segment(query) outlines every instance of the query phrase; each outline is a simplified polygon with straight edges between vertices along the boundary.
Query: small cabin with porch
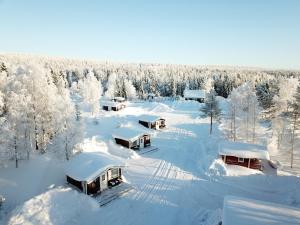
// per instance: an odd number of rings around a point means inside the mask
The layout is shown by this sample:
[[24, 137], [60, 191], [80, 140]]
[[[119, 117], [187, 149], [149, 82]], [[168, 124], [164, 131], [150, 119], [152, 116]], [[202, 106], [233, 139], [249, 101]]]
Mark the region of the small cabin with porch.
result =
[[77, 155], [69, 161], [67, 163], [65, 171], [66, 175], [66, 180], [68, 184], [80, 191], [88, 195], [92, 195], [100, 193], [106, 189], [117, 185], [122, 182], [122, 164], [119, 160], [115, 158], [99, 152], [84, 152]]
[[102, 103], [102, 109], [106, 111], [118, 111], [124, 108], [126, 108], [126, 104], [125, 100], [124, 102], [122, 101], [113, 100], [109, 101], [106, 101]]
[[156, 129], [157, 130], [162, 129], [166, 127], [165, 119], [162, 118], [158, 116], [152, 115], [144, 115], [139, 118], [139, 123], [145, 127], [152, 129]]
[[293, 207], [276, 203], [257, 200], [247, 198], [232, 196], [225, 196], [224, 201], [223, 207], [222, 220], [219, 224], [226, 225], [264, 225], [268, 224], [279, 225], [300, 225], [300, 209]]
[[119, 128], [114, 132], [113, 137], [114, 138], [116, 143], [130, 149], [136, 150], [140, 150], [139, 149], [151, 146], [150, 134], [147, 133], [140, 130], [126, 127], [121, 127], [123, 128]]
[[259, 145], [246, 143], [236, 142], [224, 141], [226, 142], [222, 142], [219, 146], [219, 154], [222, 159], [226, 164], [237, 165], [253, 169], [263, 170], [263, 166], [262, 161], [264, 160], [269, 162], [270, 158], [267, 150], [266, 147]]
[[204, 90], [190, 90], [186, 89], [185, 91], [184, 89], [184, 96], [185, 100], [194, 100], [199, 102], [202, 103], [205, 101], [206, 94]]
[[123, 97], [113, 97], [111, 100], [112, 102], [125, 103], [126, 101], [127, 100]]
[[152, 101], [155, 99], [156, 95], [153, 93], [148, 93], [147, 98], [147, 100]]

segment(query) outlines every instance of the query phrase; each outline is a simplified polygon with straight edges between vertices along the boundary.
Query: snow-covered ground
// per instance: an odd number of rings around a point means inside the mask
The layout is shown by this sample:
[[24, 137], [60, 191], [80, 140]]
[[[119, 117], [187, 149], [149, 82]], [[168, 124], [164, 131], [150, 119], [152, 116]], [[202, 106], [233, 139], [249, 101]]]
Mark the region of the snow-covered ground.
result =
[[[216, 124], [213, 128], [213, 135], [209, 136], [209, 120], [199, 117], [199, 103], [191, 101], [168, 101], [166, 102], [142, 102], [130, 103], [126, 109], [118, 112], [102, 112], [97, 118], [98, 124], [87, 112], [82, 115], [86, 125], [85, 141], [81, 147], [86, 151], [100, 151], [106, 154], [116, 156], [125, 163], [124, 178], [134, 188], [123, 196], [102, 207], [96, 208], [97, 202], [92, 198], [76, 192], [65, 185], [63, 168], [65, 163], [48, 155], [36, 156], [28, 162], [22, 162], [19, 169], [15, 169], [11, 166], [0, 170], [0, 191], [6, 198], [2, 214], [2, 222], [12, 224], [123, 224], [146, 224], [193, 224], [204, 225], [217, 224], [221, 218], [224, 196], [231, 195], [284, 204], [300, 208], [300, 178], [285, 171], [278, 170], [276, 175], [266, 175], [259, 171], [233, 166], [226, 166], [218, 157], [218, 144], [222, 139], [222, 133]], [[111, 136], [114, 130], [121, 126], [138, 126], [137, 121], [138, 116], [145, 114], [159, 115], [166, 119], [167, 128], [160, 131], [148, 130], [152, 137], [152, 145], [157, 146], [159, 150], [142, 155], [114, 144]]]

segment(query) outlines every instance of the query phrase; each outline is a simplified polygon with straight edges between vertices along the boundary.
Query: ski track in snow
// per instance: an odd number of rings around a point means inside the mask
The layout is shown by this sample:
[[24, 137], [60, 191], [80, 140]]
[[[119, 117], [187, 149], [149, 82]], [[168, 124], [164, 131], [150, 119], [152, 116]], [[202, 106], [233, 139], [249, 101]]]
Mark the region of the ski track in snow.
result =
[[[270, 177], [261, 175], [241, 176], [222, 176], [207, 173], [209, 168], [217, 156], [217, 141], [221, 138], [219, 129], [214, 125], [214, 135], [209, 136], [208, 120], [198, 118], [200, 104], [191, 104], [190, 108], [180, 108], [180, 103], [172, 103], [168, 106], [161, 103], [148, 103], [132, 103], [131, 106], [119, 112], [104, 112], [105, 117], [100, 117], [98, 126], [91, 123], [87, 127], [86, 138], [103, 140], [108, 146], [111, 139], [111, 133], [120, 123], [129, 119], [129, 122], [136, 123], [136, 112], [141, 115], [154, 110], [157, 115], [161, 115], [167, 119], [167, 128], [161, 131], [148, 130], [152, 136], [152, 143], [160, 150], [142, 155], [136, 158], [130, 156], [126, 149], [116, 147], [113, 152], [118, 151], [125, 158], [126, 166], [123, 174], [133, 188], [123, 196], [100, 208], [95, 217], [99, 217], [99, 224], [130, 225], [144, 225], [161, 224], [165, 225], [188, 224], [212, 225], [217, 223], [220, 219], [222, 205], [224, 196], [228, 194], [261, 199], [290, 204], [286, 199], [285, 192], [291, 192], [292, 200], [300, 205], [300, 199], [297, 187], [300, 183], [292, 179], [284, 177]], [[289, 181], [293, 182], [289, 188], [281, 184]], [[54, 174], [49, 173], [51, 180], [56, 180]], [[167, 112], [158, 110], [168, 108]], [[51, 166], [46, 166], [47, 170], [51, 170]], [[184, 107], [189, 105], [184, 101]], [[293, 197], [293, 193], [298, 196]], [[90, 118], [86, 120], [90, 122]]]

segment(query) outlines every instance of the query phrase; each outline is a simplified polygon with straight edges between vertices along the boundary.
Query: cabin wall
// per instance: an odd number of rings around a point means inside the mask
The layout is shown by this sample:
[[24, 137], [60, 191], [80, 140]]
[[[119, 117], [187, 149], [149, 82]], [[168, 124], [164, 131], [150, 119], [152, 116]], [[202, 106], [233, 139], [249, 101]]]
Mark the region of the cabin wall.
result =
[[234, 165], [237, 165], [245, 167], [248, 167], [249, 163], [249, 159], [250, 161], [251, 159], [249, 168], [254, 169], [261, 169], [261, 165], [260, 160], [253, 158], [254, 159], [244, 158], [244, 162], [240, 162], [238, 161], [238, 157], [232, 156], [226, 156], [226, 161], [225, 162], [225, 157], [223, 154], [222, 156], [221, 155], [222, 159], [226, 164]]
[[80, 181], [78, 181], [68, 176], [66, 176], [67, 183], [68, 183], [76, 187], [80, 190], [83, 191], [83, 189], [82, 182]]
[[149, 128], [149, 123], [148, 122], [139, 120], [139, 123], [145, 127]]
[[129, 141], [124, 140], [116, 138], [115, 139], [116, 143], [128, 148], [130, 148], [130, 144]]

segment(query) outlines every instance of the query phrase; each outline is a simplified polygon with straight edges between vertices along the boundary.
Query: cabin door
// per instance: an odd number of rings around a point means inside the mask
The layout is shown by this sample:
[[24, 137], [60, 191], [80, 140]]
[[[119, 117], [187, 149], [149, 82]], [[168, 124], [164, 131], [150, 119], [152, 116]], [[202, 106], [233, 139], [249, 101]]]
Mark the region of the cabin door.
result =
[[155, 127], [158, 131], [159, 127], [159, 121], [156, 121], [155, 123]]
[[140, 137], [140, 147], [145, 147], [144, 144], [144, 137]]
[[108, 184], [107, 173], [103, 173], [102, 175], [101, 173], [100, 180], [100, 190], [102, 191], [106, 189], [107, 189]]

